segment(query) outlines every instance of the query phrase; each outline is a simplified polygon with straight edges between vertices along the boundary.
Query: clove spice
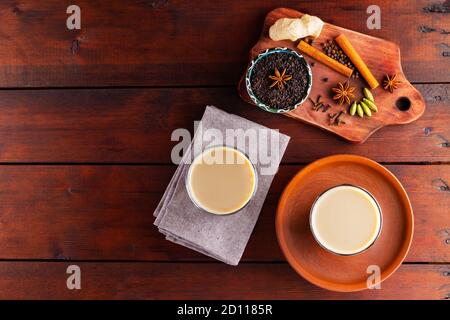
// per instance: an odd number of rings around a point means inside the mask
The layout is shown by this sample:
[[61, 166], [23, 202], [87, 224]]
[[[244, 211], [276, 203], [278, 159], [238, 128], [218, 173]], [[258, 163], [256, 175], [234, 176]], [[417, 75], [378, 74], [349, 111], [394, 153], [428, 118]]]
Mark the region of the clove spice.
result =
[[320, 111], [324, 112], [329, 111], [327, 110], [331, 107], [329, 104], [325, 104], [322, 100], [321, 102], [321, 97], [322, 96], [318, 95], [315, 101], [310, 98], [308, 98], [311, 102], [313, 105], [312, 110], [315, 111]]
[[347, 123], [340, 117], [347, 112], [344, 111], [340, 111], [336, 113], [329, 113], [329, 124], [332, 125], [337, 126]]

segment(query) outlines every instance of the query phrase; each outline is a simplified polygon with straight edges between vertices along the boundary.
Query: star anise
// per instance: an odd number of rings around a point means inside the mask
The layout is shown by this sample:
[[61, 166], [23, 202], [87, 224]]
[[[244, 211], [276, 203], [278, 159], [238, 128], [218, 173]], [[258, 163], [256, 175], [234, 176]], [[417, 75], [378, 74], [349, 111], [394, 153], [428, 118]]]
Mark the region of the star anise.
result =
[[384, 89], [390, 91], [388, 92], [393, 93], [394, 90], [397, 89], [399, 83], [400, 85], [401, 81], [397, 80], [397, 74], [390, 76], [386, 74], [386, 77], [384, 81], [383, 80]]
[[275, 67], [275, 75], [270, 75], [269, 78], [275, 81], [270, 85], [270, 89], [271, 88], [277, 85], [278, 87], [278, 89], [283, 89], [285, 84], [290, 80], [292, 79], [292, 75], [286, 75], [286, 69], [285, 67], [282, 73], [278, 72], [280, 71]]
[[345, 103], [349, 104], [351, 103], [351, 99], [355, 98], [354, 94], [353, 93], [355, 89], [355, 87], [351, 87], [349, 86], [349, 82], [347, 82], [343, 84], [339, 82], [337, 88], [332, 88], [332, 91], [336, 93], [333, 97], [333, 100], [337, 100], [340, 106], [341, 105], [345, 102]]

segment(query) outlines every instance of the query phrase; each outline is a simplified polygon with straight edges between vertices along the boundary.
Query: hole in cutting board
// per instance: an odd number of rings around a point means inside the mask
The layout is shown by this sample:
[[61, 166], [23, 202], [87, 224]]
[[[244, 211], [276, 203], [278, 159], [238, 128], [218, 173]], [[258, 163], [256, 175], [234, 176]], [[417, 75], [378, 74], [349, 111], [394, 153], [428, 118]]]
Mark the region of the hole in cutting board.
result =
[[409, 110], [411, 106], [411, 102], [409, 98], [405, 97], [400, 97], [396, 102], [396, 107], [401, 111], [407, 111]]

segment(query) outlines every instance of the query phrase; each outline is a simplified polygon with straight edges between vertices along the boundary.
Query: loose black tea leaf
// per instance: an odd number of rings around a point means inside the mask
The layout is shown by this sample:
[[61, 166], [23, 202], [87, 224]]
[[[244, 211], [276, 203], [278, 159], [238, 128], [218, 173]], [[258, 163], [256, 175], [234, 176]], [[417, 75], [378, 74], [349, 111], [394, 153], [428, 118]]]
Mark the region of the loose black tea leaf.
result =
[[[254, 66], [250, 80], [252, 90], [258, 99], [265, 104], [276, 109], [285, 109], [294, 106], [300, 102], [306, 95], [308, 87], [308, 72], [307, 67], [304, 62], [292, 54], [283, 52], [279, 52], [270, 54], [262, 59]], [[275, 72], [275, 68], [280, 71], [286, 69], [285, 73], [293, 77], [280, 88], [277, 86], [271, 86], [274, 81], [270, 78]]]

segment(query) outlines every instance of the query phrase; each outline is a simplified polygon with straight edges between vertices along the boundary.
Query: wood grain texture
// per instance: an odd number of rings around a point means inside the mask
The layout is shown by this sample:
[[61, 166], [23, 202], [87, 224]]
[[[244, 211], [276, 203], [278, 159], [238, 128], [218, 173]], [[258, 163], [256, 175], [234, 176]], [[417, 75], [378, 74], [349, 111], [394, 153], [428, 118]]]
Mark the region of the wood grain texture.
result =
[[326, 291], [310, 284], [300, 277], [286, 264], [243, 264], [237, 267], [232, 267], [216, 263], [199, 264], [185, 263], [103, 263], [99, 262], [85, 263], [74, 263], [81, 267], [81, 290], [67, 290], [66, 285], [67, 276], [66, 269], [71, 263], [40, 262], [0, 262], [0, 299], [351, 299], [448, 299], [450, 291], [450, 265], [404, 265], [390, 278], [382, 283], [381, 290], [367, 290], [357, 293], [339, 293]]
[[[278, 0], [260, 1], [207, 1], [169, 1], [165, 0], [143, 1], [136, 0], [124, 2], [119, 0], [102, 1], [77, 0], [82, 12], [81, 30], [70, 31], [66, 27], [66, 8], [70, 3], [53, 0], [38, 1], [28, 0], [15, 1], [5, 0], [0, 3], [0, 13], [2, 17], [0, 57], [0, 87], [41, 87], [133, 85], [211, 85], [236, 84], [246, 64], [248, 51], [257, 38], [265, 15], [280, 4]], [[450, 82], [448, 70], [448, 42], [441, 31], [450, 29], [450, 23], [445, 14], [426, 11], [431, 2], [424, 0], [416, 1], [400, 0], [393, 5], [389, 0], [378, 1], [382, 14], [382, 26], [380, 30], [368, 30], [366, 26], [367, 7], [373, 3], [369, 0], [359, 1], [283, 1], [283, 6], [320, 16], [326, 21], [340, 26], [397, 42], [401, 48], [404, 70], [408, 79], [418, 82]]]
[[200, 120], [206, 105], [211, 104], [287, 134], [292, 138], [283, 159], [285, 163], [306, 163], [331, 154], [342, 153], [358, 154], [383, 162], [448, 162], [450, 158], [450, 107], [450, 84], [434, 85], [417, 85], [426, 100], [428, 111], [417, 121], [407, 125], [386, 128], [374, 134], [365, 144], [356, 146], [318, 129], [282, 116], [265, 112], [242, 101], [233, 88], [110, 89], [34, 90], [0, 90], [0, 162], [59, 162], [170, 163], [171, 149], [178, 141], [170, 141], [173, 130], [186, 127], [192, 134], [195, 120]]
[[[264, 16], [279, 5], [279, 1], [183, 1], [179, 0], [77, 1], [82, 11], [82, 30], [67, 31], [66, 24], [68, 2], [56, 0], [5, 0], [0, 2], [0, 88], [0, 261], [0, 299], [120, 299], [193, 299], [210, 298], [239, 299], [420, 299], [449, 299], [450, 223], [448, 219], [450, 171], [448, 163], [450, 158], [450, 84], [417, 84], [427, 103], [427, 112], [415, 123], [378, 132], [364, 145], [354, 146], [315, 128], [252, 108], [239, 99], [235, 86], [247, 62], [247, 53], [259, 35]], [[335, 153], [359, 154], [383, 162], [419, 162], [433, 165], [389, 165], [409, 192], [415, 213], [416, 233], [406, 264], [382, 285], [383, 290], [344, 295], [324, 291], [305, 282], [285, 263], [275, 238], [274, 216], [279, 194], [289, 180], [301, 167], [297, 165], [283, 165], [275, 180], [240, 266], [236, 268], [217, 263], [204, 256], [165, 240], [153, 225], [152, 213], [175, 169], [170, 163], [171, 133], [176, 128], [193, 129], [193, 120], [199, 120], [207, 103], [286, 133], [292, 138], [283, 162], [293, 164], [304, 163]], [[400, 46], [403, 68], [408, 79], [417, 82], [450, 83], [448, 68], [450, 52], [447, 36], [441, 32], [450, 30], [447, 14], [430, 12], [430, 1], [378, 1], [382, 14], [382, 30], [366, 29], [367, 7], [372, 1], [288, 1], [282, 5], [322, 17], [327, 22], [396, 42]], [[66, 290], [66, 269], [69, 264], [79, 264], [82, 270], [82, 291]], [[171, 88], [138, 88], [90, 89], [104, 86], [175, 86]], [[44, 89], [50, 87], [67, 88], [63, 90]], [[87, 87], [83, 89], [70, 89], [66, 87]]]
[[[173, 166], [18, 166], [0, 166], [0, 259], [43, 259], [173, 261], [213, 261], [206, 257], [183, 247], [166, 241], [153, 224], [154, 219], [152, 213], [159, 201], [174, 171]], [[394, 165], [388, 167], [401, 181], [409, 194], [414, 211], [416, 224], [413, 242], [407, 261], [412, 262], [450, 262], [450, 217], [447, 212], [450, 205], [450, 193], [441, 187], [450, 182], [450, 165], [419, 166]], [[284, 261], [276, 239], [274, 222], [277, 203], [280, 194], [288, 182], [300, 168], [299, 166], [283, 166], [274, 181], [253, 234], [243, 256], [243, 261]]]
[[[348, 115], [341, 116], [346, 125], [330, 125], [329, 114], [344, 111], [348, 112], [349, 105], [339, 106], [332, 100], [333, 95], [332, 88], [337, 87], [338, 83], [349, 81], [351, 87], [355, 88], [355, 98], [357, 102], [364, 97], [362, 93], [363, 88], [369, 87], [363, 78], [349, 79], [307, 55], [300, 52], [305, 58], [311, 67], [312, 75], [312, 86], [309, 98], [315, 101], [320, 95], [325, 104], [330, 103], [332, 107], [327, 113], [314, 111], [312, 103], [308, 100], [294, 110], [283, 114], [299, 121], [305, 122], [335, 134], [354, 143], [363, 143], [376, 131], [388, 125], [404, 124], [409, 123], [419, 118], [425, 112], [425, 104], [423, 98], [416, 88], [411, 85], [403, 73], [400, 58], [400, 50], [396, 44], [379, 38], [372, 37], [327, 23], [325, 23], [319, 37], [314, 40], [314, 47], [321, 51], [320, 44], [333, 39], [340, 35], [345, 35], [379, 82], [381, 86], [372, 90], [379, 110], [370, 117], [362, 119]], [[269, 36], [269, 28], [280, 18], [299, 18], [304, 14], [292, 9], [278, 8], [268, 13], [264, 22], [260, 38], [250, 51], [250, 61], [254, 60], [258, 55], [268, 49], [276, 47], [285, 47], [298, 52], [297, 42], [289, 41], [272, 41]], [[386, 74], [396, 74], [401, 84], [392, 94], [382, 89], [382, 82]], [[246, 82], [247, 68], [241, 78], [238, 88], [240, 96], [249, 103], [255, 105], [247, 91]], [[407, 99], [410, 105], [407, 110], [400, 110], [396, 105], [400, 98]], [[327, 82], [322, 81], [327, 77]], [[382, 54], [379, 52], [382, 47]]]

